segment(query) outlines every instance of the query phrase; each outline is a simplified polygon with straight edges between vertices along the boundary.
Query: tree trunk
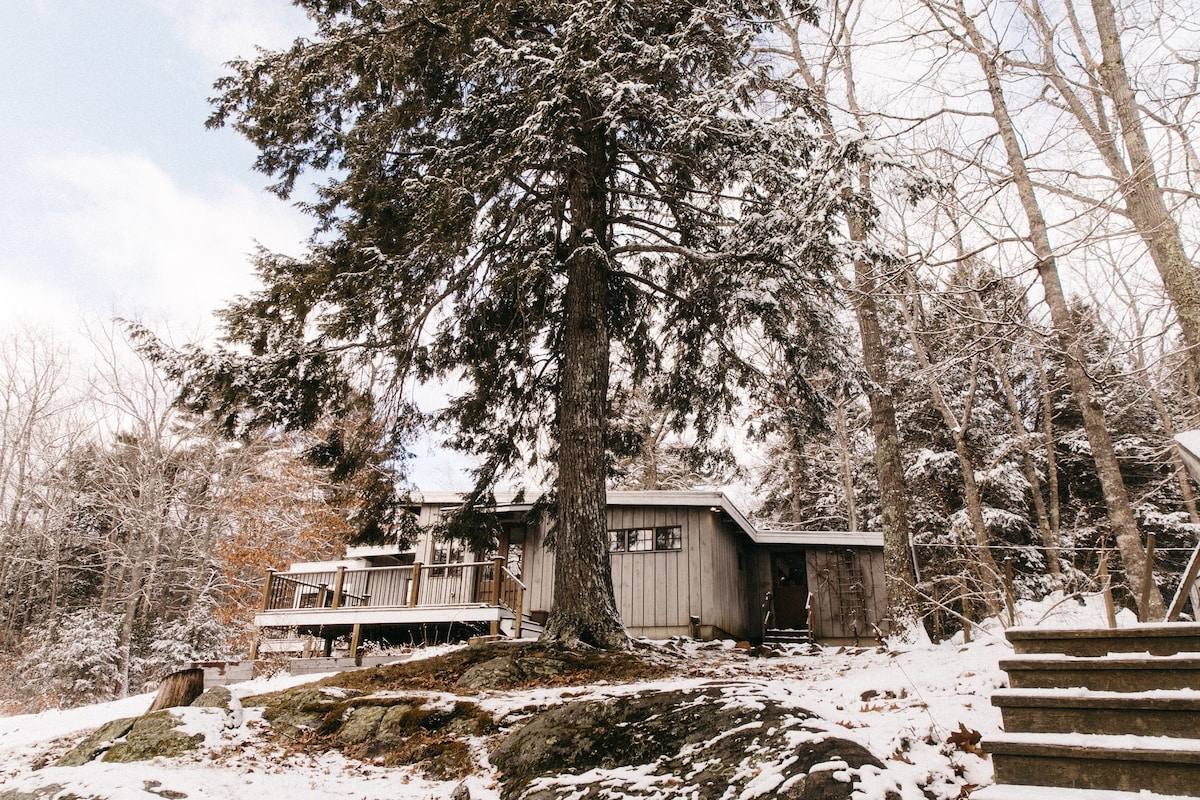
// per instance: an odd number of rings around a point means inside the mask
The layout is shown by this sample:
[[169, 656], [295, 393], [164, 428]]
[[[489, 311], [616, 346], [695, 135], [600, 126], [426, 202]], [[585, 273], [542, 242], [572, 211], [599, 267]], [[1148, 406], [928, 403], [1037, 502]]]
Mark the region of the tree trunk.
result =
[[[982, 501], [975, 477], [974, 461], [966, 439], [966, 432], [969, 428], [977, 382], [979, 359], [978, 353], [972, 358], [970, 387], [967, 392], [961, 418], [957, 418], [940, 387], [926, 348], [921, 340], [915, 311], [906, 306], [904, 310], [912, 348], [926, 377], [932, 400], [953, 440], [962, 478], [964, 507], [974, 537], [974, 552], [969, 560], [990, 613], [998, 616], [1002, 608], [1001, 597], [1000, 571], [989, 549], [988, 533], [982, 511]], [[917, 290], [914, 284], [912, 288], [915, 298]]]
[[1016, 189], [1029, 226], [1029, 241], [1037, 260], [1035, 265], [1070, 382], [1073, 396], [1081, 411], [1085, 432], [1091, 448], [1109, 516], [1132, 596], [1140, 603], [1143, 595], [1149, 597], [1146, 606], [1139, 609], [1142, 621], [1162, 620], [1166, 609], [1161, 593], [1155, 586], [1144, 592], [1146, 554], [1108, 430], [1104, 411], [1095, 400], [1077, 327], [1071, 316], [1059, 276], [1046, 222], [1041, 210], [1014, 124], [1010, 116], [995, 63], [988, 54], [979, 31], [959, 0], [957, 7], [959, 21], [966, 30], [972, 50], [985, 76], [996, 122]]
[[1052, 525], [1035, 464], [1033, 460], [1029, 439], [1030, 435], [1022, 420], [1017, 398], [1010, 379], [1006, 360], [999, 348], [993, 347], [993, 358], [999, 380], [1012, 421], [1013, 433], [1022, 457], [1022, 464], [1026, 479], [1030, 485], [1031, 500], [1034, 507], [1040, 535], [1046, 555], [1047, 565], [1055, 587], [1062, 587], [1062, 574], [1056, 532]]
[[1129, 163], [1128, 175], [1117, 174], [1128, 215], [1142, 238], [1157, 268], [1177, 316], [1193, 369], [1200, 373], [1200, 291], [1176, 221], [1167, 209], [1124, 60], [1120, 37], [1111, 0], [1091, 0], [1101, 47], [1102, 62], [1098, 69], [1101, 82], [1113, 103]]
[[[607, 648], [628, 646], [628, 636], [620, 620], [614, 596], [607, 535], [606, 466], [607, 399], [610, 367], [610, 342], [607, 324], [609, 223], [607, 217], [607, 184], [609, 172], [604, 129], [592, 125], [579, 133], [580, 163], [569, 179], [572, 226], [567, 271], [562, 378], [559, 402], [558, 506], [552, 610], [543, 638], [563, 644], [583, 643]], [[583, 120], [599, 120], [599, 113], [584, 113]]]
[[[917, 604], [915, 588], [917, 569], [911, 543], [908, 516], [908, 490], [904, 477], [899, 433], [888, 367], [888, 354], [884, 339], [876, 297], [880, 290], [875, 265], [866, 258], [855, 259], [852, 298], [860, 339], [864, 368], [870, 381], [866, 387], [875, 447], [874, 458], [880, 490], [888, 613], [894, 624], [901, 625], [912, 616]], [[830, 12], [837, 17], [843, 41], [831, 44], [846, 87], [846, 103], [861, 132], [868, 135], [869, 129], [857, 100], [847, 6], [836, 2]], [[779, 26], [788, 38], [793, 59], [816, 101], [830, 111], [826, 88], [811, 70], [804, 56], [798, 30], [787, 21], [789, 17], [777, 2], [775, 6]], [[852, 214], [846, 219], [851, 241], [867, 242], [868, 222]], [[858, 191], [865, 197], [873, 199], [871, 164], [860, 164]], [[827, 140], [837, 141], [830, 114], [820, 118]]]

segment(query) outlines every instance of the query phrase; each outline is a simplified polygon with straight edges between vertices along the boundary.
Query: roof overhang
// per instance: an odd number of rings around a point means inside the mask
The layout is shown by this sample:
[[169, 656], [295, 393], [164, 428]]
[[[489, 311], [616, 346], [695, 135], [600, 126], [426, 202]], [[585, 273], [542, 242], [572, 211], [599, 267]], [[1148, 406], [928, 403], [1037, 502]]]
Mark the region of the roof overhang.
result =
[[755, 535], [755, 542], [761, 545], [790, 545], [844, 547], [867, 547], [880, 548], [884, 546], [883, 534], [879, 532], [862, 532], [815, 530], [808, 531], [758, 530]]
[[[722, 491], [634, 490], [616, 490], [607, 492], [607, 505], [613, 506], [698, 507], [725, 514], [753, 543], [761, 545], [797, 545], [820, 546], [883, 547], [883, 534], [876, 532], [758, 530]], [[417, 493], [426, 503], [436, 505], [454, 505], [462, 502], [462, 494], [446, 492]], [[533, 504], [513, 504], [498, 494], [496, 511], [528, 511]]]
[[1192, 430], [1176, 434], [1174, 438], [1182, 458], [1192, 478], [1200, 482], [1200, 430]]

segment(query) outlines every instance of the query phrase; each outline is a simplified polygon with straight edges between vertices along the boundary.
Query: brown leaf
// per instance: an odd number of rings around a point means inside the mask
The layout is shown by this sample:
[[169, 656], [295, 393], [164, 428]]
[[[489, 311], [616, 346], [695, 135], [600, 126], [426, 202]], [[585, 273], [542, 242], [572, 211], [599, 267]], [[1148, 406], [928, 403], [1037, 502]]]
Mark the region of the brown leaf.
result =
[[978, 746], [981, 739], [981, 734], [977, 731], [966, 728], [965, 724], [960, 721], [958, 730], [950, 734], [947, 741], [958, 749], [967, 752], [973, 753], [982, 757], [983, 753]]

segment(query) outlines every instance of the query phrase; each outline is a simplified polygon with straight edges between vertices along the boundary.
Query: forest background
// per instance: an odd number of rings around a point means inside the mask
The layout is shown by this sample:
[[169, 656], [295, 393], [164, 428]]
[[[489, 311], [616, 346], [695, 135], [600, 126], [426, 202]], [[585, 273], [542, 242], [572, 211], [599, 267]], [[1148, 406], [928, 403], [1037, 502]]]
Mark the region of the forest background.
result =
[[[841, 263], [842, 325], [822, 347], [856, 354], [839, 374], [805, 376], [830, 401], [819, 425], [791, 412], [800, 399], [779, 394], [749, 398], [715, 443], [672, 430], [648, 398], [628, 397], [620, 421], [643, 445], [617, 462], [613, 488], [735, 486], [758, 520], [805, 529], [888, 529], [914, 571], [909, 599], [932, 628], [1000, 608], [1006, 567], [1020, 596], [1097, 591], [1110, 579], [1121, 603], [1140, 605], [1144, 541], [1155, 534], [1154, 592], [1142, 615], [1160, 616], [1200, 531], [1194, 492], [1170, 441], [1175, 432], [1196, 427], [1199, 302], [1192, 259], [1197, 235], [1195, 101], [1200, 72], [1200, 37], [1189, 3], [1005, 2], [898, 4], [866, 1], [825, 4], [816, 26], [780, 17], [762, 52], [809, 92], [829, 151], [866, 156], [828, 181], [830, 192], [855, 193], [871, 202], [841, 222], [846, 242], [861, 243], [864, 257]], [[267, 566], [336, 552], [357, 511], [358, 494], [312, 465], [305, 455], [363, 420], [331, 419], [323, 431], [234, 442], [170, 405], [177, 390], [127, 348], [121, 326], [94, 325], [85, 346], [54, 332], [13, 330], [4, 341], [0, 374], [0, 650], [6, 662], [5, 708], [12, 711], [112, 697], [140, 688], [177, 663], [244, 652], [256, 581]], [[747, 340], [745, 353], [769, 372], [774, 357]]]

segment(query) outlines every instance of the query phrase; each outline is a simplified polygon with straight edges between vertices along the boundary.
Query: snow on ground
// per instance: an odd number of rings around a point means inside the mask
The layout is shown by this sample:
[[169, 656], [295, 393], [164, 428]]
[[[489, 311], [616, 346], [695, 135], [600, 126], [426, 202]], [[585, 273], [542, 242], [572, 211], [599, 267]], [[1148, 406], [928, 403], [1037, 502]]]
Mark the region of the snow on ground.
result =
[[[921, 798], [916, 786], [924, 786], [944, 800], [963, 796], [963, 784], [986, 785], [992, 783], [992, 764], [980, 755], [949, 743], [950, 735], [961, 730], [991, 734], [1000, 731], [1000, 712], [989, 703], [992, 691], [1007, 684], [997, 662], [1012, 652], [995, 621], [974, 629], [971, 643], [957, 638], [935, 645], [923, 637], [891, 642], [887, 648], [823, 648], [771, 658], [749, 658], [732, 646], [675, 641], [658, 644], [688, 653], [688, 674], [651, 684], [611, 685], [487, 693], [475, 700], [498, 716], [517, 709], [570, 698], [622, 696], [646, 688], [669, 689], [718, 683], [743, 701], [770, 699], [817, 713], [837, 735], [859, 741], [886, 763], [885, 771], [862, 774], [856, 798], [882, 800], [886, 788], [900, 789], [906, 800]], [[134, 716], [148, 709], [153, 696], [145, 695], [104, 704], [0, 719], [0, 790], [28, 791], [53, 785], [64, 793], [115, 800], [147, 800], [147, 794], [178, 800], [221, 800], [250, 797], [260, 800], [347, 800], [447, 798], [456, 784], [428, 781], [405, 769], [376, 767], [329, 753], [313, 754], [280, 748], [265, 737], [260, 708], [245, 708], [245, 725], [227, 728], [220, 714], [188, 714], [186, 730], [206, 733], [205, 747], [184, 758], [125, 764], [96, 762], [80, 767], [49, 767], [87, 731], [116, 718]], [[1046, 627], [1104, 627], [1104, 616], [1099, 601], [1053, 598], [1020, 606], [1017, 624]], [[284, 689], [322, 676], [263, 678], [230, 687], [238, 697]], [[483, 773], [466, 781], [475, 800], [495, 800], [500, 795], [493, 777]]]

